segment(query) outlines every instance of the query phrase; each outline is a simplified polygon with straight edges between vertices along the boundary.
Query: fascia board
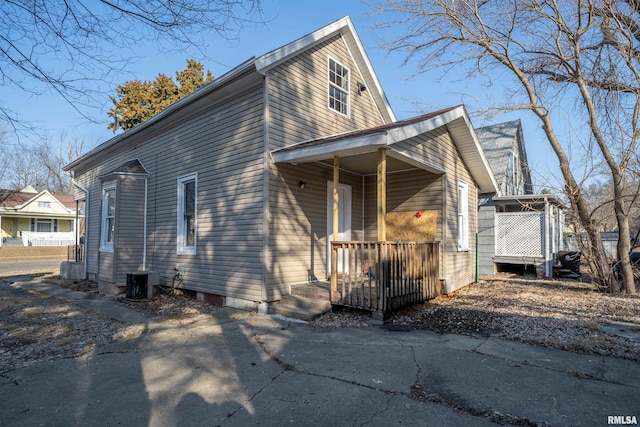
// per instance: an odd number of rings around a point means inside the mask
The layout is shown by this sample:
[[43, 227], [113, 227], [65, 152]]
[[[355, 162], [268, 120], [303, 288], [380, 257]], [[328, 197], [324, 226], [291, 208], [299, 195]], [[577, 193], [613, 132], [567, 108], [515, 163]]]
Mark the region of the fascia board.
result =
[[362, 57], [368, 71], [374, 81], [374, 84], [380, 95], [387, 111], [393, 122], [398, 121], [396, 117], [389, 102], [387, 97], [370, 61], [367, 53], [363, 46], [360, 38], [351, 20], [348, 18], [347, 25], [349, 29], [353, 35], [355, 42]]
[[484, 171], [477, 171], [486, 173], [485, 179], [488, 178], [489, 182], [489, 188], [483, 186], [479, 189], [481, 193], [485, 193], [498, 192], [499, 187], [482, 148], [468, 115], [463, 107], [459, 107], [462, 111], [461, 117], [465, 123], [473, 144], [471, 148], [475, 151], [474, 153], [481, 161]]
[[320, 29], [297, 40], [265, 54], [256, 59], [255, 63], [257, 71], [264, 75], [271, 69], [286, 61], [300, 52], [308, 49], [347, 29], [352, 35], [357, 47], [359, 54], [362, 58], [369, 74], [373, 80], [373, 83], [381, 98], [387, 113], [393, 122], [397, 120], [386, 95], [370, 61], [359, 36], [349, 16], [346, 16]]
[[388, 131], [389, 137], [389, 145], [406, 140], [427, 132], [434, 130], [447, 124], [463, 116], [464, 111], [462, 107], [458, 107], [456, 108], [426, 120], [419, 122], [392, 129]]
[[128, 138], [155, 124], [185, 105], [194, 101], [216, 90], [234, 79], [250, 68], [254, 66], [255, 62], [255, 58], [251, 58], [233, 69], [187, 96], [177, 101], [143, 123], [131, 129], [104, 142], [76, 160], [63, 167], [63, 171], [68, 171], [73, 169], [92, 157]]
[[343, 140], [331, 143], [285, 151], [279, 150], [272, 151], [272, 157], [275, 163], [292, 162], [305, 162], [325, 159], [329, 156], [335, 155], [352, 155], [370, 152], [387, 146], [387, 133], [376, 134], [363, 136]]
[[318, 30], [261, 56], [255, 60], [256, 69], [260, 73], [264, 75], [271, 69], [284, 62], [301, 51], [305, 50], [315, 45], [340, 32], [343, 28], [347, 26], [350, 21], [350, 17], [346, 16]]

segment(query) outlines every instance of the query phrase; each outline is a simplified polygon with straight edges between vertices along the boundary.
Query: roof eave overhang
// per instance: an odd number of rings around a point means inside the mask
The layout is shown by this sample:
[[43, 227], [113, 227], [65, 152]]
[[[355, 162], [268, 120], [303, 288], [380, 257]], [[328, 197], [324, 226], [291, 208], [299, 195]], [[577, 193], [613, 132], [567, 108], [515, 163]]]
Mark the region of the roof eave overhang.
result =
[[541, 202], [541, 201], [550, 203], [558, 206], [564, 209], [566, 206], [564, 202], [557, 195], [551, 194], [529, 194], [525, 195], [520, 195], [498, 196], [494, 196], [493, 200], [497, 202], [521, 202], [525, 201], [530, 202]]
[[305, 163], [324, 160], [328, 159], [334, 156], [350, 156], [367, 153], [375, 151], [379, 148], [385, 148], [387, 145], [385, 132], [380, 134], [366, 135], [353, 138], [344, 139], [334, 142], [315, 146], [303, 147], [286, 150], [274, 150], [271, 154], [275, 163]]
[[251, 58], [228, 72], [208, 83], [189, 95], [175, 102], [148, 120], [133, 128], [108, 140], [74, 161], [63, 167], [63, 171], [70, 171], [75, 169], [87, 161], [103, 152], [109, 148], [130, 137], [145, 130], [161, 121], [186, 105], [219, 89], [229, 83], [233, 81], [239, 76], [251, 69], [255, 69], [255, 58]]
[[[379, 148], [388, 148], [391, 156], [417, 167], [439, 174], [446, 173], [444, 169], [415, 158], [394, 145], [400, 142], [448, 125], [456, 120], [464, 120], [464, 126], [449, 130], [466, 164], [471, 165], [470, 172], [480, 188], [481, 193], [498, 192], [497, 184], [479, 143], [464, 107], [460, 106], [437, 115], [415, 123], [406, 124], [380, 132], [368, 134], [342, 137], [337, 136], [335, 141], [311, 145], [309, 141], [271, 151], [272, 157], [275, 163], [303, 163], [326, 160], [334, 156], [348, 156], [373, 152]], [[480, 160], [480, 162], [471, 162], [470, 156]], [[463, 150], [459, 145], [464, 145]]]
[[[456, 120], [463, 120], [465, 125], [455, 130], [452, 126], [448, 126], [450, 132], [459, 149], [462, 158], [469, 168], [471, 173], [479, 188], [479, 193], [497, 193], [499, 188], [497, 182], [482, 148], [473, 126], [464, 106], [460, 106], [454, 110], [457, 114]], [[452, 120], [446, 124], [448, 125], [454, 121]]]
[[344, 34], [344, 32], [348, 32], [352, 35], [357, 47], [376, 88], [380, 95], [385, 110], [393, 122], [397, 120], [380, 82], [376, 74], [354, 26], [349, 16], [346, 16], [338, 20], [292, 42], [286, 45], [258, 57], [255, 61], [256, 70], [261, 74], [266, 75], [268, 71], [286, 61], [300, 52], [313, 47], [338, 34]]

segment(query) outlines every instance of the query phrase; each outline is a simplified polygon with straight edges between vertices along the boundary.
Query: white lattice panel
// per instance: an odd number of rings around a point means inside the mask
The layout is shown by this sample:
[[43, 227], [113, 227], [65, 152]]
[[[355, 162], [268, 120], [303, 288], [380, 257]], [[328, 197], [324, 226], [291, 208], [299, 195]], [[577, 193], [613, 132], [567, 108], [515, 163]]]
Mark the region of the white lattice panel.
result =
[[496, 213], [496, 255], [509, 256], [519, 256], [544, 257], [544, 213], [534, 212], [525, 212], [521, 213]]

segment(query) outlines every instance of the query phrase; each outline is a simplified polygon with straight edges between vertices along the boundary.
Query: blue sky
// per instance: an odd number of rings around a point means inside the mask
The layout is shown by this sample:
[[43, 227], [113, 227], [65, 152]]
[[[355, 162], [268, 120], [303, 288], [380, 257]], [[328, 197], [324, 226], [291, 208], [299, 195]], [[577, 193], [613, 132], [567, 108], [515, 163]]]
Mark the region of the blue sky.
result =
[[[370, 7], [357, 0], [290, 1], [262, 0], [266, 24], [243, 29], [237, 41], [230, 42], [212, 35], [204, 57], [196, 52], [179, 52], [163, 53], [153, 44], [139, 48], [136, 52], [140, 59], [129, 64], [119, 84], [131, 79], [151, 80], [160, 72], [174, 77], [176, 71], [184, 69], [188, 58], [193, 57], [203, 63], [215, 76], [219, 76], [252, 56], [258, 56], [296, 39], [346, 15], [351, 18], [398, 119], [406, 118], [426, 112], [465, 103], [469, 109], [488, 106], [488, 90], [501, 97], [502, 88], [486, 86], [463, 78], [462, 73], [450, 72], [434, 72], [410, 78], [416, 71], [411, 65], [403, 66], [400, 54], [389, 56], [380, 47], [379, 35], [373, 27], [380, 17], [372, 16]], [[37, 121], [40, 126], [47, 129], [49, 137], [55, 142], [62, 137], [83, 139], [93, 145], [113, 137], [112, 131], [107, 129], [109, 103], [89, 113], [99, 124], [90, 123], [61, 99], [55, 95], [27, 96], [20, 91], [3, 93], [3, 104], [9, 105], [25, 119]], [[523, 124], [529, 163], [536, 173], [535, 182], [538, 190], [551, 184], [545, 182], [550, 176], [559, 176], [557, 161], [535, 119], [527, 112], [501, 116], [490, 122], [477, 118], [472, 119], [474, 126], [479, 127], [489, 124], [520, 118]], [[114, 85], [108, 94], [113, 94]]]

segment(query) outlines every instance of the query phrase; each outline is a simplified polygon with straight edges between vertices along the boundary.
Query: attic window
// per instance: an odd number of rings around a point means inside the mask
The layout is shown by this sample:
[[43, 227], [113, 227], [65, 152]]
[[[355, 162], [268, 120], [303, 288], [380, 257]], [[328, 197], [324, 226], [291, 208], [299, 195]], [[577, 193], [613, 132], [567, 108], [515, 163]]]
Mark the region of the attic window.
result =
[[350, 73], [349, 69], [333, 59], [329, 57], [329, 77], [328, 100], [328, 104], [329, 108], [345, 115], [349, 115], [349, 85]]
[[38, 207], [45, 208], [49, 208], [51, 207], [51, 203], [48, 201], [38, 201], [37, 204]]

